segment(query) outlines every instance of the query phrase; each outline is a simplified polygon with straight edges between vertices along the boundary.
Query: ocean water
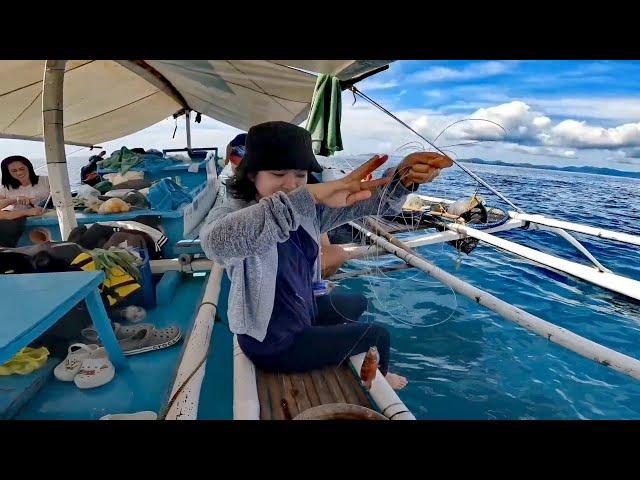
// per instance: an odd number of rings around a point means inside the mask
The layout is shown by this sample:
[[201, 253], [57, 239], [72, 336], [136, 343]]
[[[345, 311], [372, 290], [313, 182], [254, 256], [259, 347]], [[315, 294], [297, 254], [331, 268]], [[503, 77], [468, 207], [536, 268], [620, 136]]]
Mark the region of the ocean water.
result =
[[[381, 275], [347, 279], [340, 282], [342, 291], [362, 291], [370, 300], [369, 311], [362, 320], [382, 322], [390, 329], [392, 340], [391, 370], [407, 376], [410, 382], [400, 396], [418, 419], [640, 419], [640, 382], [582, 357], [520, 327], [462, 296], [415, 268]], [[420, 253], [440, 267], [508, 302], [559, 326], [635, 358], [640, 358], [640, 303], [584, 282], [551, 272], [512, 255], [481, 244], [468, 257], [443, 244], [417, 248]], [[606, 176], [504, 167], [469, 165], [469, 167], [528, 213], [542, 213], [556, 218], [638, 235], [640, 231], [640, 180]], [[574, 234], [607, 267], [617, 273], [640, 280], [640, 247]], [[551, 233], [517, 230], [497, 234], [503, 238], [581, 263], [587, 262], [566, 242]], [[477, 189], [477, 183], [457, 167], [445, 171], [434, 183], [420, 187], [421, 194], [455, 199], [470, 195]], [[394, 256], [351, 261], [346, 270], [358, 270], [400, 262]], [[490, 205], [503, 206], [496, 196], [480, 188], [479, 192]]]

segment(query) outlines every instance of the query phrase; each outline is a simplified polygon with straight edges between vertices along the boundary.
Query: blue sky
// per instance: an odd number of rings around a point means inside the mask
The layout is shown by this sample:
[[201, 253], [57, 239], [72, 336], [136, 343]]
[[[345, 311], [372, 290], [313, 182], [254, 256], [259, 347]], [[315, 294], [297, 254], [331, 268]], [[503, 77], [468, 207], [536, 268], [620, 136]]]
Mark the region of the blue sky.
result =
[[[443, 129], [455, 121], [467, 118], [483, 118], [499, 123], [508, 133], [488, 122], [472, 121], [458, 123], [447, 130], [436, 143], [441, 147], [462, 143], [477, 142], [472, 145], [450, 147], [450, 153], [458, 158], [478, 157], [483, 159], [542, 164], [607, 166], [624, 170], [640, 171], [640, 61], [481, 61], [394, 61], [388, 70], [359, 84], [359, 88], [430, 139], [434, 139]], [[343, 98], [343, 115], [342, 130], [345, 149], [343, 154], [378, 153], [399, 154], [402, 144], [420, 139], [359, 98], [354, 106], [352, 93], [345, 92]], [[109, 152], [123, 145], [161, 148], [184, 147], [184, 121], [179, 119], [176, 137], [172, 138], [175, 120], [167, 119], [138, 133], [103, 144]], [[202, 123], [193, 127], [193, 145], [223, 147], [239, 130], [205, 117]], [[43, 157], [42, 143], [0, 139], [2, 154], [20, 154]], [[68, 154], [87, 156], [87, 152], [76, 147], [68, 147]]]
[[389, 70], [361, 84], [361, 89], [405, 120], [410, 119], [413, 127], [432, 140], [445, 127], [454, 121], [466, 118], [485, 118], [499, 123], [507, 130], [506, 134], [490, 123], [477, 121], [464, 122], [450, 128], [437, 144], [441, 145], [467, 141], [480, 141], [474, 146], [452, 147], [453, 153], [460, 158], [471, 157], [538, 164], [607, 166], [627, 170], [640, 170], [640, 62], [632, 61], [407, 61], [395, 62]]

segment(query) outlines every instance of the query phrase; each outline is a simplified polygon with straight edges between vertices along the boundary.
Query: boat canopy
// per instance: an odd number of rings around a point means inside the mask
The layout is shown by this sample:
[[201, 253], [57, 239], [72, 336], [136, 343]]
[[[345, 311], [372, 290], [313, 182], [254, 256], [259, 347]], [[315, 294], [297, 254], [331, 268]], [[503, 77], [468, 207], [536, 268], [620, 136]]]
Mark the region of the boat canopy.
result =
[[[300, 124], [307, 116], [318, 72], [333, 75], [346, 81], [376, 69], [391, 62], [374, 60], [304, 60], [298, 61], [272, 60], [68, 60], [65, 66], [63, 103], [64, 115], [64, 141], [68, 144], [91, 146], [128, 135], [148, 127], [170, 116], [195, 111], [242, 130], [248, 130], [251, 125], [272, 120], [282, 120]], [[43, 140], [42, 97], [45, 60], [10, 60], [0, 62], [0, 137], [30, 140]]]

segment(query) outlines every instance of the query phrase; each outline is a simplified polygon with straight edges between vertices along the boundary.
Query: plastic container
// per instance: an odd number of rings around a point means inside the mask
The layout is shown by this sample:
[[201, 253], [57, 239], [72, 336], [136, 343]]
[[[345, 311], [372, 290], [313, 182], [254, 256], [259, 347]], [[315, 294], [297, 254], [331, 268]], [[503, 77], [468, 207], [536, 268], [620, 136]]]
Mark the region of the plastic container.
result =
[[293, 420], [388, 420], [388, 418], [377, 412], [368, 408], [358, 405], [343, 403], [332, 403], [330, 404], [325, 404], [308, 409], [296, 416]]

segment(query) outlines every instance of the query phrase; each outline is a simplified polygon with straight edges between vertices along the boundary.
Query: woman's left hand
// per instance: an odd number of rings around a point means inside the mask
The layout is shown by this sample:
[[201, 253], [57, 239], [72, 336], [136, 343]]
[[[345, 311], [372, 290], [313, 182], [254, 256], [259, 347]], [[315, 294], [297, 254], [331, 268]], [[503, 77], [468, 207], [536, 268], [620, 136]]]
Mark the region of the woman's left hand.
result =
[[31, 205], [33, 200], [35, 200], [34, 198], [28, 197], [20, 196], [16, 198], [16, 203], [20, 205], [28, 206]]
[[388, 184], [391, 180], [390, 178], [384, 178], [366, 181], [367, 176], [388, 160], [388, 155], [376, 155], [349, 174], [340, 179], [323, 183], [313, 184], [307, 184], [306, 187], [316, 203], [322, 204], [332, 208], [339, 208], [352, 205], [360, 201], [366, 200], [372, 196], [372, 191], [380, 186]]
[[428, 183], [434, 180], [439, 174], [441, 169], [450, 167], [454, 164], [449, 157], [435, 152], [414, 152], [405, 157], [396, 170], [400, 175], [401, 181], [405, 187], [409, 188], [413, 184], [417, 184]]

